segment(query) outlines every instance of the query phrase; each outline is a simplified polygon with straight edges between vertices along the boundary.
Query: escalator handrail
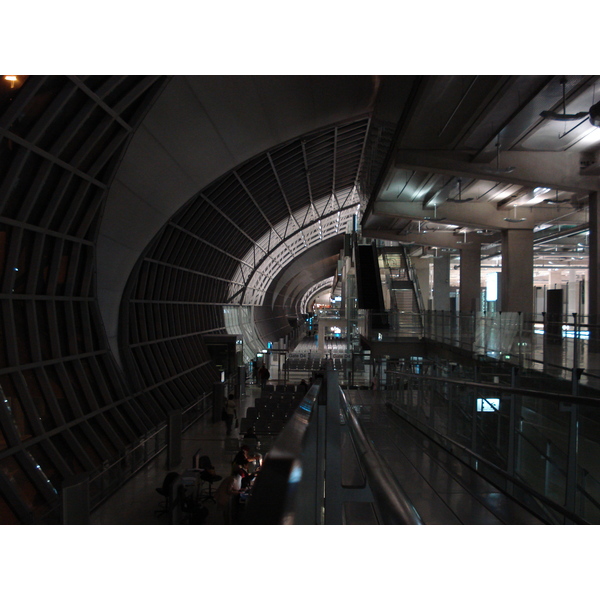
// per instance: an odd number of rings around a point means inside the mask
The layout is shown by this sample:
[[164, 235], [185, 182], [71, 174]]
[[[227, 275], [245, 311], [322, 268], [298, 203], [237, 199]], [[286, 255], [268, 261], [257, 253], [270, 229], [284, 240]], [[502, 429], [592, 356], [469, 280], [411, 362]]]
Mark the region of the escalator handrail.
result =
[[419, 525], [424, 524], [420, 516], [403, 489], [381, 457], [375, 450], [367, 438], [354, 412], [351, 408], [343, 391], [340, 386], [339, 391], [342, 410], [361, 463], [366, 473], [370, 488], [380, 513], [385, 524], [396, 524]]

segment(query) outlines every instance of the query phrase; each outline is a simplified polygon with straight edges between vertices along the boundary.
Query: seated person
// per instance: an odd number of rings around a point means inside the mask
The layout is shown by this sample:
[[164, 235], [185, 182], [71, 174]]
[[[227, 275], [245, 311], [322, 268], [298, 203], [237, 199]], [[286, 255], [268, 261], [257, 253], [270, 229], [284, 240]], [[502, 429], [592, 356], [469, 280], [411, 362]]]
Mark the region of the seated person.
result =
[[234, 467], [239, 466], [246, 468], [250, 462], [254, 461], [254, 458], [249, 456], [250, 449], [248, 445], [242, 445], [240, 449], [233, 459], [232, 463]]
[[300, 383], [297, 387], [297, 392], [303, 394], [301, 395], [306, 395], [309, 389], [308, 385], [304, 379], [302, 379]]
[[244, 435], [244, 439], [258, 439], [255, 430], [254, 426], [250, 426], [252, 427], [249, 427]]
[[234, 467], [233, 472], [234, 475], [240, 478], [240, 489], [245, 490], [250, 487], [251, 483], [255, 476], [250, 474], [246, 468], [240, 466], [236, 466], [238, 467]]
[[253, 453], [254, 462], [249, 464], [247, 468], [248, 472], [252, 475], [256, 475], [260, 469], [262, 465], [262, 455], [259, 453], [255, 453], [254, 455]]

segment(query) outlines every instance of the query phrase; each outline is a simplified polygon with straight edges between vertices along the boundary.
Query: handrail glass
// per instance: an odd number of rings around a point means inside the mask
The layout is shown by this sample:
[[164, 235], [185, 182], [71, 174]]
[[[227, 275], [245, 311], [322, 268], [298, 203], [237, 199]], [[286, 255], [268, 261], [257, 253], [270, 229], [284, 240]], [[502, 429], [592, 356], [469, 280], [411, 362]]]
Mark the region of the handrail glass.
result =
[[423, 521], [400, 484], [394, 476], [384, 460], [369, 441], [355, 413], [348, 402], [343, 390], [339, 388], [341, 400], [341, 408], [346, 420], [350, 427], [350, 433], [362, 466], [365, 471], [378, 511], [382, 518], [383, 524], [422, 525]]
[[388, 386], [384, 392], [387, 402], [398, 413], [491, 480], [495, 485], [527, 506], [549, 522], [600, 523], [600, 464], [597, 460], [600, 443], [600, 400], [592, 397], [571, 395], [519, 387], [418, 374], [405, 369], [388, 373]]
[[588, 316], [574, 313], [570, 315], [530, 314], [507, 312], [477, 312], [465, 313], [435, 310], [424, 313], [425, 330], [424, 338], [471, 352], [476, 355], [514, 364], [527, 369], [573, 381], [575, 392], [579, 383], [600, 389], [600, 374], [590, 352], [592, 341], [600, 339], [600, 330], [597, 325], [592, 325]]
[[[246, 509], [245, 524], [319, 524], [327, 521], [324, 511], [343, 511], [339, 505], [330, 505], [327, 509], [324, 500], [324, 491], [329, 483], [327, 477], [332, 477], [329, 467], [321, 468], [323, 456], [340, 456], [340, 447], [332, 448], [340, 441], [333, 435], [331, 440], [326, 433], [331, 425], [340, 429], [340, 412], [348, 426], [357, 456], [366, 476], [367, 496], [372, 499], [375, 513], [379, 522], [383, 524], [422, 524], [421, 518], [387, 465], [370, 443], [339, 385], [331, 388], [322, 383], [313, 386], [282, 431], [269, 452], [257, 477]], [[327, 404], [333, 401], [339, 402], [339, 409], [327, 410]], [[328, 388], [336, 391], [338, 398], [326, 398]], [[339, 475], [342, 467], [340, 462], [332, 465]], [[332, 414], [336, 415], [334, 424], [326, 421]]]

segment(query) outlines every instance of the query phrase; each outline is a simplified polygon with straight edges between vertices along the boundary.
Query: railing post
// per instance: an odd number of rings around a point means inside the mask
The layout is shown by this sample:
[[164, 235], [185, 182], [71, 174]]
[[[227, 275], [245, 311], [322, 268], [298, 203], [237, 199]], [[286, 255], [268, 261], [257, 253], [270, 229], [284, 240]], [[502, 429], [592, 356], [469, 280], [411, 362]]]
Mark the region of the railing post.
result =
[[338, 373], [327, 367], [325, 385], [327, 398], [326, 411], [326, 451], [325, 456], [326, 462], [325, 471], [326, 475], [325, 490], [325, 525], [341, 525], [343, 521], [342, 514], [341, 444], [340, 411]]
[[547, 316], [547, 312], [542, 312], [543, 331], [542, 350], [542, 368], [543, 372], [547, 372], [548, 368], [547, 360], [548, 356], [547, 347], [548, 332], [547, 327], [548, 327]]
[[[508, 451], [507, 456], [507, 471], [510, 476], [515, 476], [517, 469], [520, 423], [520, 399], [513, 392], [510, 395]], [[511, 388], [518, 388], [519, 382], [520, 370], [516, 367], [512, 367], [511, 372]], [[507, 488], [508, 494], [513, 492], [514, 485], [511, 481], [507, 481]]]
[[577, 313], [572, 313], [574, 324], [573, 350], [573, 377], [576, 378], [576, 375], [579, 364], [579, 321]]
[[487, 314], [484, 310], [483, 317], [483, 333], [482, 337], [483, 341], [483, 347], [484, 353], [483, 351], [484, 356], [487, 356], [487, 350], [488, 346], [487, 345], [489, 336], [488, 333], [488, 319]]
[[519, 322], [518, 327], [518, 363], [520, 368], [522, 368], [524, 360], [523, 357], [522, 328], [523, 330], [523, 315], [521, 311], [518, 311], [518, 318]]
[[[516, 469], [517, 441], [518, 432], [517, 431], [517, 402], [514, 394], [511, 394], [509, 398], [509, 420], [508, 441], [507, 464], [507, 471], [508, 475], [514, 477]], [[507, 492], [512, 495], [514, 485], [510, 479], [507, 483]]]
[[71, 476], [63, 481], [61, 493], [62, 501], [62, 524], [67, 525], [83, 525], [90, 524], [90, 512], [89, 477], [87, 473]]
[[496, 334], [496, 347], [491, 350], [496, 352], [498, 356], [502, 359], [505, 354], [503, 351], [501, 334], [503, 330], [503, 324], [502, 311], [499, 311], [498, 316], [499, 314], [499, 321]]
[[568, 449], [566, 486], [565, 508], [569, 511], [574, 513], [576, 506], [577, 470], [578, 446], [578, 405], [572, 404], [568, 409], [570, 413]]
[[476, 389], [473, 391], [471, 391], [472, 401], [472, 420], [471, 443], [471, 448], [473, 452], [477, 452], [477, 399], [478, 393]]

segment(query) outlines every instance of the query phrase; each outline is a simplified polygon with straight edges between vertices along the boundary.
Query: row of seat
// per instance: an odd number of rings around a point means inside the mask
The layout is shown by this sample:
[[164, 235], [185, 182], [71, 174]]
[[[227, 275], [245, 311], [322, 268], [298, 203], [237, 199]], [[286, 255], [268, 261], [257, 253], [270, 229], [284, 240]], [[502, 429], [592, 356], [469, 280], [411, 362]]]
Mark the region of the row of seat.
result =
[[305, 395], [301, 392], [296, 394], [274, 394], [260, 397], [255, 399], [254, 404], [256, 407], [269, 406], [297, 406]]
[[[293, 413], [293, 409], [285, 406], [275, 406], [273, 407], [250, 407], [247, 409], [245, 417], [251, 420], [261, 419], [270, 420], [287, 420]], [[244, 431], [243, 427], [241, 431]]]
[[298, 392], [298, 386], [294, 384], [277, 384], [275, 385], [271, 384], [267, 384], [264, 389], [265, 393], [270, 395], [276, 393], [284, 393], [293, 394]]
[[299, 405], [304, 395], [303, 393], [296, 393], [292, 394], [275, 392], [255, 399], [254, 406], [247, 407], [245, 416], [241, 419], [240, 426], [240, 432], [246, 432], [250, 427], [254, 427], [255, 431], [258, 436], [264, 435], [273, 436], [278, 436], [284, 426]]
[[240, 431], [247, 431], [248, 428], [253, 427], [257, 436], [271, 436], [275, 437], [280, 434], [287, 421], [281, 418], [263, 417], [258, 416], [254, 417], [245, 417], [240, 420]]
[[334, 370], [343, 370], [343, 359], [339, 358], [330, 359], [320, 358], [308, 358], [306, 359], [288, 359], [284, 365], [284, 369], [291, 371], [315, 371], [324, 370], [327, 366], [332, 364]]

